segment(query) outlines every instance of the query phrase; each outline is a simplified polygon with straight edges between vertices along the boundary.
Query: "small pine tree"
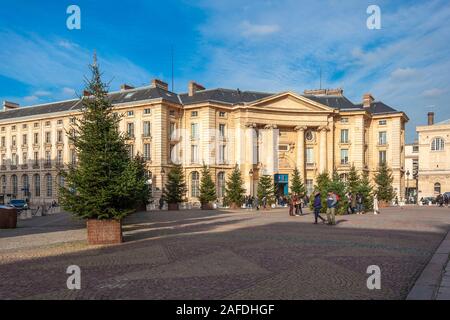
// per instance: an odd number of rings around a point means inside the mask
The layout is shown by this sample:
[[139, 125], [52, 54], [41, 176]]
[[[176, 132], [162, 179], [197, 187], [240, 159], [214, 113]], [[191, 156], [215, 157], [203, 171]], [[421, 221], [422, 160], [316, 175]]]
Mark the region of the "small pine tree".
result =
[[82, 98], [82, 116], [72, 126], [68, 135], [70, 142], [74, 144], [78, 161], [76, 166], [71, 165], [67, 172], [61, 171], [60, 174], [65, 177], [66, 185], [59, 188], [59, 200], [63, 208], [79, 218], [88, 219], [114, 219], [119, 220], [135, 210], [143, 201], [147, 201], [148, 193], [147, 179], [145, 177], [145, 168], [142, 161], [130, 159], [124, 135], [118, 130], [121, 117], [113, 113], [112, 106], [107, 94], [108, 89], [101, 79], [101, 73], [95, 61], [91, 66], [92, 78], [86, 81], [86, 88], [92, 96]]
[[395, 197], [395, 193], [392, 186], [393, 180], [392, 172], [385, 163], [382, 163], [379, 168], [378, 172], [375, 176], [375, 182], [377, 186], [376, 191], [378, 196], [378, 200], [388, 202], [392, 201]]
[[178, 204], [184, 201], [187, 190], [185, 182], [183, 170], [181, 165], [177, 164], [169, 171], [168, 175], [168, 179], [163, 190], [163, 198], [167, 203], [172, 204]]
[[260, 202], [265, 196], [267, 205], [272, 205], [275, 201], [275, 187], [271, 176], [269, 175], [264, 175], [260, 177], [257, 188], [257, 195]]
[[358, 185], [357, 192], [361, 194], [363, 197], [363, 203], [365, 210], [365, 211], [369, 211], [373, 209], [373, 189], [370, 181], [369, 174], [367, 171], [363, 171], [361, 178]]
[[354, 168], [353, 164], [348, 174], [348, 176], [346, 186], [347, 192], [349, 192], [353, 194], [353, 195], [357, 193], [360, 183], [360, 178], [358, 173], [355, 167]]
[[292, 180], [291, 181], [291, 185], [290, 190], [291, 188], [291, 193], [300, 195], [302, 194], [306, 194], [306, 189], [301, 179], [300, 173], [296, 166], [293, 172]]
[[337, 209], [337, 214], [342, 214], [346, 213], [348, 206], [348, 204], [345, 193], [346, 193], [346, 185], [341, 179], [338, 173], [335, 171], [333, 175], [332, 179], [329, 185], [328, 191], [333, 191], [339, 198]]
[[[331, 182], [330, 178], [327, 172], [323, 172], [317, 176], [314, 194], [317, 192], [320, 192], [321, 196], [322, 203], [322, 207], [321, 211], [322, 213], [326, 212], [326, 199], [327, 195]], [[310, 198], [310, 207], [312, 211], [313, 209], [314, 196], [313, 194]]]
[[202, 174], [200, 185], [200, 194], [199, 199], [202, 204], [207, 204], [217, 199], [215, 185], [212, 179], [209, 168], [205, 165], [203, 165]]
[[244, 198], [245, 189], [243, 186], [243, 180], [238, 166], [237, 164], [230, 174], [226, 182], [224, 202], [235, 208], [241, 206], [243, 202]]

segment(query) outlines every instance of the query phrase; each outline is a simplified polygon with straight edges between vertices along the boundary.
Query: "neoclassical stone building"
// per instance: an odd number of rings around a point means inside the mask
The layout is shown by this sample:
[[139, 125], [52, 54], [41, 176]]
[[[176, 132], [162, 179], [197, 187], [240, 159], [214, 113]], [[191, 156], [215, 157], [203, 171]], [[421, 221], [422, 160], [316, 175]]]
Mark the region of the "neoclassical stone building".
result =
[[428, 126], [417, 126], [419, 149], [418, 193], [418, 198], [427, 197], [434, 197], [445, 192], [450, 192], [450, 119], [439, 123], [434, 123], [434, 112], [428, 113]]
[[[226, 177], [235, 164], [239, 165], [245, 180], [245, 186], [248, 194], [255, 194], [259, 177], [266, 174], [273, 176], [279, 193], [287, 193], [293, 170], [296, 166], [300, 171], [309, 192], [313, 190], [316, 176], [322, 172], [337, 172], [345, 179], [352, 163], [359, 171], [366, 170], [373, 176], [380, 162], [385, 161], [392, 168], [394, 176], [394, 187], [399, 195], [404, 195], [404, 131], [408, 116], [365, 94], [362, 103], [356, 104], [345, 97], [341, 89], [306, 90], [303, 95], [292, 92], [271, 93], [234, 90], [220, 88], [207, 90], [195, 82], [190, 82], [186, 93], [179, 94], [168, 91], [167, 83], [154, 79], [150, 86], [135, 88], [124, 84], [119, 91], [110, 93], [109, 97], [117, 112], [124, 114], [120, 129], [129, 135], [128, 143], [132, 154], [140, 153], [146, 158], [154, 197], [158, 198], [168, 173], [173, 163], [181, 163], [184, 168], [189, 190], [187, 196], [189, 200], [196, 203], [202, 163], [209, 165], [214, 176], [219, 197], [223, 196]], [[76, 163], [76, 154], [65, 133], [74, 119], [80, 115], [81, 99], [71, 100], [26, 107], [9, 102], [4, 102], [4, 111], [0, 113], [1, 197], [6, 201], [13, 197], [28, 198], [35, 203], [57, 200], [57, 184], [65, 183], [58, 174], [59, 170], [66, 168], [69, 163]]]

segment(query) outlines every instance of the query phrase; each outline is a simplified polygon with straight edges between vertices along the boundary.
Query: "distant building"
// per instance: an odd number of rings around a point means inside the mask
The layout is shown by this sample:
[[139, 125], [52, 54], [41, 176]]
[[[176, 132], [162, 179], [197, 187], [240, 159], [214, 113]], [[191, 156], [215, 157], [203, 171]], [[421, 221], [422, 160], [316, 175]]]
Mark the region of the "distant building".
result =
[[419, 179], [418, 183], [419, 187], [418, 194], [419, 199], [423, 197], [435, 196], [445, 192], [450, 192], [450, 119], [439, 123], [434, 124], [434, 113], [430, 112], [428, 115], [428, 125], [417, 127], [419, 147]]
[[405, 185], [405, 198], [409, 201], [413, 199], [415, 202], [417, 199], [418, 177], [419, 163], [419, 145], [417, 141], [414, 143], [405, 145], [405, 178], [406, 176]]
[[[336, 171], [344, 180], [353, 164], [359, 172], [367, 171], [373, 179], [380, 163], [386, 162], [393, 171], [393, 187], [401, 199], [405, 193], [405, 124], [408, 120], [406, 114], [374, 99], [370, 94], [365, 94], [362, 103], [354, 103], [345, 97], [341, 89], [308, 90], [301, 94], [292, 92], [270, 93], [217, 88], [208, 90], [194, 82], [190, 82], [186, 93], [175, 93], [168, 90], [168, 84], [154, 78], [150, 86], [135, 88], [123, 84], [122, 90], [108, 93], [115, 111], [124, 115], [120, 125], [120, 131], [127, 133], [130, 156], [139, 153], [145, 158], [154, 198], [158, 199], [169, 172], [174, 163], [180, 163], [183, 167], [188, 188], [187, 199], [192, 202], [198, 202], [200, 177], [203, 162], [209, 166], [216, 184], [219, 200], [224, 196], [225, 180], [236, 163], [242, 172], [247, 194], [255, 195], [259, 178], [263, 175], [272, 176], [279, 194], [288, 194], [294, 168], [298, 167], [309, 194], [313, 191], [317, 175], [323, 172], [331, 174]], [[6, 200], [12, 198], [28, 198], [35, 203], [57, 201], [57, 186], [65, 183], [58, 170], [66, 170], [70, 163], [76, 164], [77, 155], [66, 134], [74, 120], [79, 117], [82, 100], [71, 100], [26, 107], [22, 107], [5, 101], [4, 111], [0, 113], [0, 194]], [[89, 99], [88, 92], [83, 99]]]

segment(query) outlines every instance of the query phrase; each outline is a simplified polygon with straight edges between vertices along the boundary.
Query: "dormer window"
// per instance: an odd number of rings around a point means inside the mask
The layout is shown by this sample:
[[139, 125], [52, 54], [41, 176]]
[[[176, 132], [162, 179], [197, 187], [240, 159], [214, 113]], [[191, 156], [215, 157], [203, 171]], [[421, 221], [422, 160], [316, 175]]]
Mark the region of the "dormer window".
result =
[[197, 117], [198, 115], [198, 111], [192, 111], [191, 113], [191, 117]]
[[387, 123], [387, 121], [385, 120], [380, 120], [379, 123], [379, 125], [386, 125]]

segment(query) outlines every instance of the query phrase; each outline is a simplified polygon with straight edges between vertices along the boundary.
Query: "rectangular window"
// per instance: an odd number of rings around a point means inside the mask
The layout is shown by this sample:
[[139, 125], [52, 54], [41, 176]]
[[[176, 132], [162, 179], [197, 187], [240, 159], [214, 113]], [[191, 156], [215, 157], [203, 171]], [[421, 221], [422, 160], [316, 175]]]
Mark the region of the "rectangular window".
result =
[[34, 159], [34, 164], [37, 165], [38, 165], [39, 159], [39, 154], [38, 152], [34, 152], [34, 157], [33, 161]]
[[131, 117], [129, 116], [134, 116], [134, 111], [128, 111], [127, 114], [127, 116]]
[[349, 121], [349, 119], [347, 118], [341, 118], [340, 122], [343, 123], [348, 123]]
[[6, 137], [2, 136], [4, 137], [1, 137], [1, 147], [6, 147]]
[[50, 121], [46, 121], [45, 124], [46, 127], [50, 127], [51, 123]]
[[219, 148], [219, 163], [222, 164], [226, 163], [226, 145], [220, 145]]
[[23, 124], [22, 127], [22, 129], [26, 129], [27, 128], [27, 124]]
[[198, 124], [196, 123], [192, 123], [191, 126], [191, 139], [198, 139]]
[[16, 130], [16, 126], [14, 126], [16, 125], [12, 126], [12, 131], [15, 131]]
[[27, 145], [27, 134], [23, 134], [22, 139], [22, 143], [23, 145]]
[[151, 113], [151, 109], [150, 108], [146, 108], [145, 110], [144, 108], [144, 115], [150, 115]]
[[63, 121], [64, 120], [61, 119], [57, 120], [57, 124], [60, 125], [64, 124], [63, 123]]
[[45, 132], [45, 143], [50, 144], [51, 142], [51, 132]]
[[134, 138], [134, 123], [127, 123], [127, 133], [130, 138]]
[[379, 123], [379, 125], [386, 125], [387, 123], [387, 121], [385, 120], [380, 120]]
[[6, 165], [6, 156], [7, 155], [3, 154], [1, 156], [1, 165], [4, 166]]
[[380, 165], [385, 164], [387, 159], [386, 158], [386, 151], [379, 151], [379, 163]]
[[151, 145], [149, 143], [145, 143], [144, 146], [144, 160], [148, 161], [151, 160]]
[[172, 122], [170, 122], [169, 131], [169, 136], [171, 140], [177, 139], [176, 138], [176, 123]]
[[191, 145], [191, 163], [198, 163], [198, 146], [196, 145]]
[[38, 128], [39, 127], [39, 123], [37, 122], [34, 123], [34, 128]]
[[197, 117], [198, 115], [198, 111], [192, 111], [191, 113], [191, 117]]
[[39, 142], [39, 133], [34, 133], [34, 144], [38, 144]]
[[226, 112], [222, 111], [219, 112], [219, 117], [224, 118], [226, 116]]
[[349, 130], [347, 129], [341, 129], [341, 143], [348, 143], [349, 141]]
[[129, 146], [128, 144], [129, 154], [130, 158], [133, 158], [134, 156], [134, 145], [130, 144]]
[[306, 148], [306, 163], [312, 165], [310, 164], [314, 164], [314, 149], [312, 148]]
[[25, 164], [23, 165], [27, 164], [27, 154], [28, 153], [24, 152], [22, 158], [22, 164]]
[[70, 149], [71, 164], [74, 165], [76, 165], [76, 153], [75, 149]]
[[63, 132], [62, 130], [58, 130], [57, 133], [57, 142], [59, 143], [63, 143]]
[[50, 151], [46, 151], [45, 154], [45, 161], [46, 165], [50, 165], [51, 163], [51, 155]]
[[14, 153], [12, 153], [11, 160], [11, 164], [12, 166], [16, 166], [17, 164], [17, 155]]
[[143, 124], [143, 131], [144, 137], [151, 137], [151, 122], [147, 121], [144, 121]]
[[306, 186], [307, 194], [310, 195], [314, 192], [314, 187], [313, 180], [311, 179], [306, 179]]
[[413, 148], [412, 152], [414, 153], [418, 153], [419, 151], [419, 146], [413, 146]]
[[63, 161], [63, 151], [61, 150], [57, 150], [57, 163], [58, 165], [62, 165]]
[[349, 149], [341, 149], [341, 164], [344, 165], [345, 165], [349, 163], [348, 150]]
[[171, 117], [175, 116], [175, 110], [170, 110], [169, 112], [169, 116], [173, 116]]
[[379, 145], [386, 145], [387, 143], [387, 136], [386, 131], [382, 131], [380, 132], [379, 133]]
[[225, 131], [226, 127], [225, 124], [219, 124], [219, 134], [220, 138], [224, 138], [226, 133]]
[[12, 137], [12, 146], [16, 146], [16, 137], [14, 134]]

